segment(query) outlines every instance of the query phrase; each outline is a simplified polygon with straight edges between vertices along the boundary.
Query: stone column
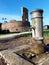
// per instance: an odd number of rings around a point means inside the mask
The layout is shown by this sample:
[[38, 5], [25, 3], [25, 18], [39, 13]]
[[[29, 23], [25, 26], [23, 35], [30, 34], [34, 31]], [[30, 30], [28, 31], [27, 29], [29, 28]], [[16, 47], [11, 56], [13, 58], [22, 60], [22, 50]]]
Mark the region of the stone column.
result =
[[[37, 42], [36, 45], [37, 43], [37, 48], [40, 49], [41, 52], [43, 52], [43, 10], [41, 9], [36, 9], [31, 12], [32, 18], [32, 36], [36, 41]], [[39, 47], [38, 46], [41, 46], [41, 48]]]
[[32, 18], [32, 37], [36, 39], [37, 40], [43, 40], [43, 10], [41, 9], [36, 9], [31, 12]]

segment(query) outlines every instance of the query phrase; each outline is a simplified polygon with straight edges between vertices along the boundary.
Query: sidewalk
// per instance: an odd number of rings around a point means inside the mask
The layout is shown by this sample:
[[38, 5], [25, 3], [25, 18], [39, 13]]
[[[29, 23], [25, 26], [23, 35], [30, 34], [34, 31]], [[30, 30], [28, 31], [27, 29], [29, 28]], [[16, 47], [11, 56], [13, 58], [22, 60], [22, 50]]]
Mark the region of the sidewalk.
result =
[[27, 34], [32, 32], [23, 32], [21, 33], [17, 33], [11, 34], [0, 36], [0, 40], [7, 40], [12, 39], [21, 35], [22, 34]]

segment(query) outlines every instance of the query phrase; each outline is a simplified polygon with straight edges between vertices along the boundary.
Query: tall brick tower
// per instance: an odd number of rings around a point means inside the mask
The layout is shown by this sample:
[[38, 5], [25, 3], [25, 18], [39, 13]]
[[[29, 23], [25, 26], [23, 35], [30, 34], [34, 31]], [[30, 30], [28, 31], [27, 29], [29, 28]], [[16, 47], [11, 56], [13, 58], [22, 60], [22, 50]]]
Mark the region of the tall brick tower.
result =
[[22, 22], [22, 26], [24, 30], [28, 31], [30, 27], [30, 23], [28, 17], [28, 9], [24, 7], [21, 7], [22, 17], [21, 15]]
[[22, 20], [23, 22], [28, 21], [28, 9], [24, 7], [21, 7], [22, 16]]

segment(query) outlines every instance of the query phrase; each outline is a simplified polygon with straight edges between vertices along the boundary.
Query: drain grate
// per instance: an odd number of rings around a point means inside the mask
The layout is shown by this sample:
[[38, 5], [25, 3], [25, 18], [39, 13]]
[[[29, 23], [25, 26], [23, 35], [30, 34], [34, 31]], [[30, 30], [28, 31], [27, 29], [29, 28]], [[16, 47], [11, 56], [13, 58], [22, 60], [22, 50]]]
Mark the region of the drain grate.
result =
[[33, 58], [37, 56], [33, 54], [32, 55], [31, 57], [27, 57], [24, 53], [23, 51], [18, 51], [20, 52], [13, 52], [18, 55], [22, 58], [30, 62], [34, 65], [36, 65], [36, 63], [32, 61], [32, 57]]

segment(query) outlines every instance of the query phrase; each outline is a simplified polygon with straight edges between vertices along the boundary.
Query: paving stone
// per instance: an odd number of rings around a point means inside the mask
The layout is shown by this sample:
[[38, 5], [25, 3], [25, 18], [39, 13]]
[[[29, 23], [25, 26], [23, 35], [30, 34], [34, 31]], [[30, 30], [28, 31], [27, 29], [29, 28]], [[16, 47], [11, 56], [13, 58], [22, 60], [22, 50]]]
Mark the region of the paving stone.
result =
[[5, 60], [9, 65], [28, 65], [26, 64], [30, 65], [34, 65], [24, 59], [20, 57], [14, 53], [8, 51], [6, 52], [0, 52], [0, 54]]

